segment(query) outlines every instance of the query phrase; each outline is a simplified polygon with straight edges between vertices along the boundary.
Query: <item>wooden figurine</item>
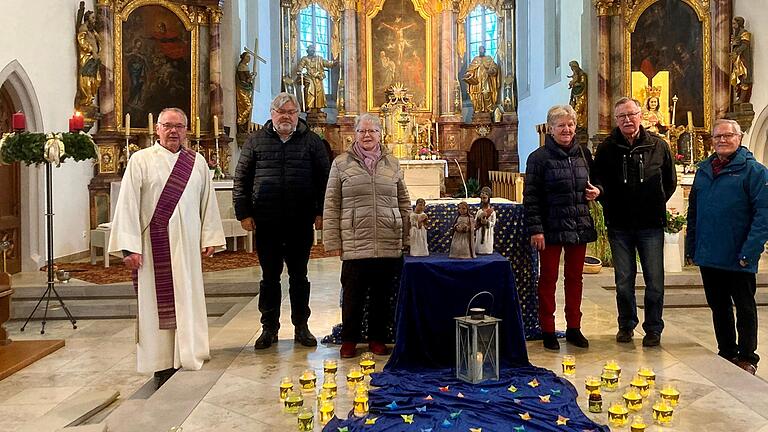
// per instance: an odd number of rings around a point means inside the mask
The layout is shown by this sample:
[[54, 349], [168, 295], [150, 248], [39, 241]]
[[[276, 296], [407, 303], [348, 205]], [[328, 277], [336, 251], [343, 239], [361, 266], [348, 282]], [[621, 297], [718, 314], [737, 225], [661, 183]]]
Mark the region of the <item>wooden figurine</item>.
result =
[[429, 254], [427, 239], [427, 229], [428, 215], [424, 211], [426, 204], [424, 198], [420, 198], [416, 200], [415, 210], [410, 215], [410, 256], [428, 256]]
[[452, 235], [451, 246], [449, 256], [451, 258], [475, 258], [474, 243], [474, 218], [469, 212], [469, 207], [467, 203], [463, 201], [458, 204], [458, 213], [454, 222], [450, 230]]

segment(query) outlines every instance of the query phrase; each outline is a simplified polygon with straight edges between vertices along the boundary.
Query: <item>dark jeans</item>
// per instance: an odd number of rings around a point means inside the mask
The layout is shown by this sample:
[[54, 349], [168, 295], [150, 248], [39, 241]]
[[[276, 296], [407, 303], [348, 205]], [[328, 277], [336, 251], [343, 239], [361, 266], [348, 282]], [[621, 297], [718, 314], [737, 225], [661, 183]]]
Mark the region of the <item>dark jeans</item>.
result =
[[[712, 313], [713, 323], [720, 356], [729, 360], [735, 359], [748, 361], [756, 366], [759, 361], [759, 357], [755, 352], [757, 348], [757, 340], [758, 318], [755, 299], [756, 287], [756, 277], [754, 273], [731, 271], [707, 267], [700, 267], [701, 274], [707, 301]], [[734, 322], [733, 306], [736, 308], [736, 322]]]
[[662, 228], [658, 228], [631, 230], [621, 230], [608, 228], [608, 236], [613, 258], [616, 288], [616, 297], [618, 313], [618, 325], [620, 329], [633, 330], [639, 322], [637, 315], [637, 309], [635, 293], [635, 282], [637, 271], [636, 255], [639, 255], [645, 283], [644, 300], [645, 317], [643, 328], [646, 334], [651, 333], [661, 334], [664, 326], [662, 315], [664, 299], [664, 271], [663, 254], [664, 238]]
[[281, 327], [279, 322], [282, 292], [280, 280], [284, 262], [287, 268], [289, 277], [289, 293], [291, 305], [291, 320], [294, 326], [302, 326], [306, 324], [311, 312], [309, 306], [310, 284], [307, 278], [307, 267], [310, 251], [313, 241], [313, 227], [311, 223], [301, 224], [291, 224], [284, 222], [285, 226], [269, 226], [257, 223], [255, 233], [256, 250], [262, 272], [262, 279], [260, 283], [259, 301], [258, 305], [261, 313], [261, 323], [264, 328], [276, 331]]
[[388, 314], [391, 309], [387, 304], [394, 289], [393, 282], [396, 273], [402, 269], [402, 258], [372, 258], [368, 259], [345, 260], [342, 264], [341, 276], [342, 292], [342, 332], [341, 337], [343, 342], [358, 342], [360, 338], [360, 330], [366, 295], [368, 299], [368, 333], [369, 341], [385, 342], [387, 338], [387, 325], [391, 320]]

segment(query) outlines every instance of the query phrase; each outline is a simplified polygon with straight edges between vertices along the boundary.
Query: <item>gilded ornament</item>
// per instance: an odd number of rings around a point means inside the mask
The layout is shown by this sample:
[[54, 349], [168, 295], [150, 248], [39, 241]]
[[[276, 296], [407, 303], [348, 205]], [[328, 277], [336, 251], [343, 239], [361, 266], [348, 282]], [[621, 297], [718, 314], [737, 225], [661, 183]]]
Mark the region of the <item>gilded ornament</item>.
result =
[[98, 104], [96, 100], [101, 82], [101, 52], [102, 40], [97, 28], [96, 16], [93, 11], [85, 11], [84, 2], [81, 1], [77, 15], [77, 28], [76, 37], [78, 61], [77, 74], [77, 92], [74, 105], [76, 110], [84, 114], [85, 118], [86, 129], [90, 129], [96, 120], [100, 117]]
[[490, 125], [482, 124], [476, 127], [477, 132], [479, 136], [484, 137], [485, 137], [489, 134], [491, 130]]

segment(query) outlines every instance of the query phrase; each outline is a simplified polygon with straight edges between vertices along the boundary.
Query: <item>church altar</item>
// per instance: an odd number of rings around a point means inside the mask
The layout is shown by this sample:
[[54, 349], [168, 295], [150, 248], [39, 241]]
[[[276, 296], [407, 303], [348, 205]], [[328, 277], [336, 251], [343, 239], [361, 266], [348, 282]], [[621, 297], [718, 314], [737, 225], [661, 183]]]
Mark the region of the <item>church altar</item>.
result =
[[419, 198], [430, 199], [436, 199], [441, 197], [441, 193], [445, 191], [444, 179], [447, 177], [448, 168], [447, 161], [438, 159], [439, 160], [401, 160], [400, 165], [404, 175], [404, 180], [408, 189], [409, 195], [412, 200]]

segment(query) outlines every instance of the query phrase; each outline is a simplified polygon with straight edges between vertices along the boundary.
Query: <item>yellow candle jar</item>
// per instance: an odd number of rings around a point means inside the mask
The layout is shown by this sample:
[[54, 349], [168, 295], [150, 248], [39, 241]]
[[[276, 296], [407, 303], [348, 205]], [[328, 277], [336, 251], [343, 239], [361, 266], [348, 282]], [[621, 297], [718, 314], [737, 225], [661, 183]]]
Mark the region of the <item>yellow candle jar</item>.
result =
[[337, 384], [334, 375], [328, 374], [325, 378], [322, 388], [323, 391], [328, 391], [330, 395], [330, 399], [336, 397], [337, 393]]
[[631, 422], [630, 423], [630, 432], [645, 432], [647, 426], [642, 416], [634, 416]]
[[284, 401], [289, 391], [292, 390], [294, 385], [292, 381], [291, 377], [286, 376], [281, 379], [280, 387], [279, 396], [280, 401]]
[[296, 391], [290, 390], [287, 394], [284, 404], [286, 413], [297, 414], [299, 410], [303, 405], [303, 397], [301, 393]]
[[618, 403], [614, 403], [608, 410], [608, 418], [610, 425], [617, 427], [625, 426], [628, 422], [628, 409]]
[[316, 387], [316, 383], [317, 377], [314, 371], [310, 369], [306, 369], [299, 378], [299, 383], [303, 391], [314, 391]]
[[638, 371], [638, 376], [643, 378], [648, 382], [649, 386], [653, 387], [655, 384], [656, 375], [654, 371], [650, 368], [645, 367], [641, 367]]
[[353, 401], [353, 414], [357, 417], [365, 417], [368, 413], [369, 407], [368, 402], [369, 398], [367, 389], [362, 386], [356, 387], [355, 395]]
[[615, 372], [616, 376], [620, 378], [621, 372], [621, 368], [619, 364], [614, 360], [608, 360], [605, 364], [603, 368], [603, 372]]
[[667, 425], [672, 422], [673, 412], [673, 408], [665, 399], [661, 399], [655, 403], [652, 407], [652, 413], [654, 422], [660, 425]]
[[571, 355], [564, 355], [562, 361], [563, 375], [568, 376], [574, 376], [576, 372], [576, 363], [575, 356]]
[[665, 386], [660, 392], [661, 398], [669, 403], [673, 407], [677, 406], [679, 399], [680, 394], [678, 390], [671, 386]]
[[638, 411], [642, 409], [642, 397], [635, 389], [631, 389], [631, 390], [624, 394], [623, 398], [628, 409], [634, 411]]
[[314, 430], [314, 426], [313, 422], [314, 418], [314, 414], [311, 408], [307, 407], [302, 407], [299, 411], [297, 416], [298, 426], [298, 431], [305, 432], [311, 432]]
[[335, 375], [337, 373], [338, 367], [337, 360], [335, 359], [325, 359], [323, 363], [324, 374], [331, 374]]
[[350, 369], [349, 373], [347, 375], [347, 382], [352, 388], [358, 383], [363, 382], [364, 375], [359, 368], [355, 367]]
[[592, 376], [587, 376], [585, 380], [585, 387], [588, 393], [588, 394], [594, 392], [594, 391], [598, 391], [601, 385], [601, 381], [599, 378]]
[[647, 397], [650, 392], [650, 385], [646, 379], [640, 376], [636, 376], [630, 383], [630, 387], [633, 389], [643, 397]]
[[601, 376], [601, 384], [603, 389], [607, 391], [614, 391], [618, 389], [619, 383], [619, 378], [615, 370], [605, 370]]
[[362, 373], [366, 375], [369, 375], [375, 371], [375, 363], [373, 353], [367, 352], [362, 354], [359, 364], [361, 369]]
[[331, 400], [324, 400], [320, 405], [318, 409], [320, 423], [324, 425], [328, 423], [335, 415], [335, 403]]

